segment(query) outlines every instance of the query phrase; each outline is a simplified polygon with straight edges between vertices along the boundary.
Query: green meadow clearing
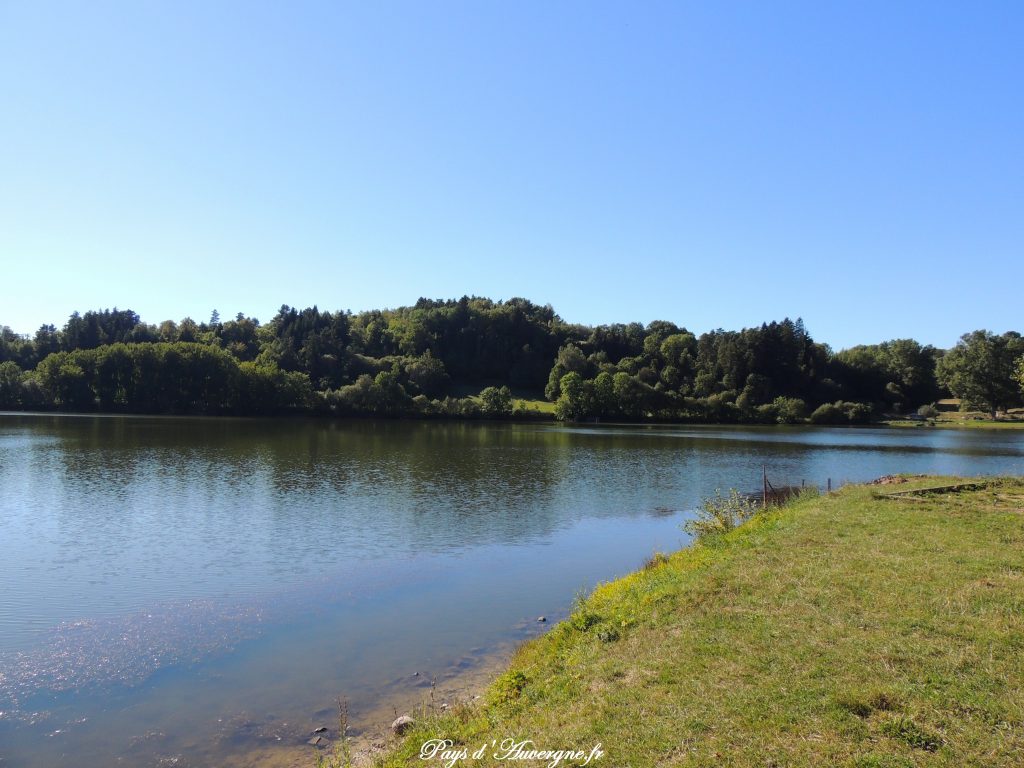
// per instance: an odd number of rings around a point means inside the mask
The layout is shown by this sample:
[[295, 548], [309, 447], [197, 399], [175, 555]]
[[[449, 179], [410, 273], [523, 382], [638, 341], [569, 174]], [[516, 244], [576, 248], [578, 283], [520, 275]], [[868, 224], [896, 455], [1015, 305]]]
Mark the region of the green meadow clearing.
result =
[[938, 418], [926, 421], [890, 420], [883, 423], [891, 426], [905, 428], [932, 428], [977, 429], [1024, 429], [1024, 416], [1018, 412], [996, 420], [984, 415], [943, 414]]
[[[918, 766], [1020, 766], [1024, 756], [1024, 481], [1006, 478], [960, 492], [889, 498], [886, 493], [942, 484], [952, 478], [928, 478], [884, 486], [850, 486], [828, 496], [805, 496], [760, 514], [732, 532], [709, 536], [686, 550], [653, 559], [644, 570], [597, 588], [566, 621], [520, 649], [480, 702], [445, 712], [416, 712], [417, 725], [376, 762], [380, 767], [443, 764], [419, 758], [420, 747], [427, 739], [451, 739], [453, 751], [469, 754], [454, 765], [510, 765], [493, 757], [492, 742], [530, 739], [538, 750], [590, 750], [599, 743], [605, 755], [589, 764], [609, 766], [852, 766], [856, 768]], [[579, 758], [563, 758], [559, 765], [583, 765]], [[510, 764], [544, 765], [540, 760]]]

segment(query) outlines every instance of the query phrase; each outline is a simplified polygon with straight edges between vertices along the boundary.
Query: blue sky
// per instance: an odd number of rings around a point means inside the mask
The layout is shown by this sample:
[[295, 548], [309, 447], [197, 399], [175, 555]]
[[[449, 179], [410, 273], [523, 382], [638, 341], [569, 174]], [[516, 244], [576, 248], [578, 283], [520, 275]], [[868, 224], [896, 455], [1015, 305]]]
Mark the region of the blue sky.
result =
[[267, 321], [281, 304], [351, 310], [411, 304], [419, 297], [521, 296], [552, 305], [567, 320], [586, 323], [671, 320], [698, 332], [802, 315], [813, 336], [838, 348], [906, 336], [945, 347], [973, 328], [1024, 330], [1021, 309], [1024, 212], [1024, 3], [621, 2], [61, 3], [0, 1], [0, 324], [29, 333], [46, 321], [61, 325], [74, 309], [133, 308], [148, 322], [242, 312]]

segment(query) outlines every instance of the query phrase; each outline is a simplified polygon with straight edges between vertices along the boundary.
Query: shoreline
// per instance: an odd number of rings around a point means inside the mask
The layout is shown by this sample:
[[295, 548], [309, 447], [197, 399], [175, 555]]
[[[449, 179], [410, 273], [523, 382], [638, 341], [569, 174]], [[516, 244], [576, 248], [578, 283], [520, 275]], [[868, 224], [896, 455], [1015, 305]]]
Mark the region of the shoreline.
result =
[[[417, 723], [408, 736], [373, 763], [384, 768], [423, 765], [418, 746], [433, 738], [470, 746], [506, 737], [531, 740], [539, 749], [586, 749], [600, 743], [608, 754], [604, 765], [719, 764], [761, 767], [766, 759], [792, 765], [838, 764], [868, 767], [918, 764], [914, 756], [933, 755], [937, 765], [967, 764], [985, 754], [987, 766], [1014, 766], [1024, 744], [1024, 733], [991, 727], [1024, 719], [1024, 672], [1016, 649], [1024, 635], [1024, 616], [1017, 608], [1024, 558], [1014, 543], [1024, 540], [1024, 477], [993, 478], [965, 485], [958, 478], [889, 476], [824, 495], [807, 495], [759, 513], [733, 531], [708, 536], [625, 577], [598, 586], [564, 622], [519, 649], [506, 670], [493, 681], [482, 702]], [[500, 757], [486, 755], [458, 759], [458, 766], [501, 765]], [[974, 646], [981, 641], [986, 649], [984, 660]]]
[[790, 423], [775, 423], [732, 421], [719, 422], [666, 420], [620, 421], [559, 421], [551, 414], [545, 414], [541, 417], [474, 418], [461, 418], [449, 416], [414, 416], [352, 415], [338, 416], [313, 412], [252, 415], [190, 413], [163, 413], [100, 411], [32, 411], [0, 410], [0, 417], [123, 418], [249, 422], [310, 422], [332, 424], [380, 422], [392, 423], [499, 424], [580, 427], [656, 427], [719, 428], [726, 427], [770, 429], [789, 428], [862, 429], [868, 428], [975, 429], [1024, 429], [1024, 418], [982, 419], [969, 418], [959, 419], [916, 420], [912, 419], [884, 419], [857, 424], [845, 423], [813, 423], [809, 421]]
[[[348, 716], [348, 745], [352, 768], [367, 768], [396, 745], [396, 738], [391, 731], [391, 723], [400, 715], [409, 715], [419, 721], [471, 704], [483, 696], [495, 677], [507, 666], [513, 654], [511, 648], [503, 648], [482, 660], [479, 666], [437, 680], [435, 686], [389, 693], [379, 699], [357, 717]], [[220, 768], [311, 768], [318, 758], [329, 760], [339, 744], [339, 711], [311, 729], [295, 730], [290, 744], [281, 745], [256, 737], [258, 743], [217, 756], [216, 763]], [[309, 744], [319, 736], [323, 741], [318, 745]], [[325, 733], [315, 733], [325, 727]]]

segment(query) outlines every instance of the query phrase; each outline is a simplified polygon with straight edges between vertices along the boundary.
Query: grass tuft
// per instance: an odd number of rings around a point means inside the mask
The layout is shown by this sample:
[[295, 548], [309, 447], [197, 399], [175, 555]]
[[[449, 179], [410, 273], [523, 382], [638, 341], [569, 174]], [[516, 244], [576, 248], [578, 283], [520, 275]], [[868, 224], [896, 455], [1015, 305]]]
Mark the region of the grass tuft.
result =
[[695, 517], [684, 525], [684, 530], [696, 539], [704, 539], [725, 534], [751, 519], [761, 508], [755, 501], [742, 495], [735, 489], [730, 489], [729, 493], [723, 496], [720, 490], [716, 490], [714, 496], [703, 500]]
[[580, 632], [586, 632], [601, 622], [601, 616], [584, 610], [573, 612], [569, 619], [569, 624], [575, 629]]
[[491, 687], [489, 700], [495, 705], [507, 704], [518, 699], [527, 684], [528, 680], [525, 674], [518, 670], [510, 670], [498, 677]]
[[643, 570], [647, 570], [647, 571], [656, 569], [667, 564], [670, 560], [669, 556], [661, 552], [656, 552], [643, 564]]
[[913, 748], [931, 752], [937, 751], [943, 744], [942, 738], [937, 734], [919, 725], [907, 717], [898, 717], [882, 722], [881, 731], [891, 738], [899, 740]]
[[914, 768], [914, 762], [908, 758], [896, 755], [888, 755], [868, 754], [855, 757], [853, 764], [854, 768]]

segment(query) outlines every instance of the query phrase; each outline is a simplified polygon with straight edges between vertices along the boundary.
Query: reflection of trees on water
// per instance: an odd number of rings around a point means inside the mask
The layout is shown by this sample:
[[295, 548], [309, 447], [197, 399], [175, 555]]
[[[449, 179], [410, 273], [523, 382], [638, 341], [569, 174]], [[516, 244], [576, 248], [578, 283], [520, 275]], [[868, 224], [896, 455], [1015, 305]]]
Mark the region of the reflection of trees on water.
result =
[[[858, 452], [931, 455], [937, 448], [971, 456], [982, 448], [965, 439], [949, 446], [928, 436], [879, 441], [877, 434], [847, 431], [628, 428], [616, 430], [459, 422], [354, 421], [42, 416], [19, 418], [41, 436], [58, 436], [34, 448], [35, 457], [57, 480], [60, 519], [67, 535], [119, 539], [128, 532], [158, 534], [160, 525], [192, 526], [213, 543], [247, 543], [263, 548], [258, 555], [287, 569], [303, 557], [364, 558], [425, 549], [438, 550], [536, 539], [583, 517], [642, 514], [663, 506], [686, 507], [717, 487], [755, 485], [763, 462], [788, 481], [823, 482], [822, 452], [844, 453], [843, 464], [856, 463]], [[1005, 448], [1007, 455], [1020, 455], [1016, 445]]]
[[[611, 431], [477, 423], [160, 418], [36, 417], [35, 431], [59, 435], [60, 442], [45, 441], [37, 451], [61, 480], [66, 495], [96, 495], [99, 504], [63, 506], [63, 522], [70, 530], [130, 528], [155, 505], [170, 524], [198, 518], [222, 523], [233, 538], [273, 535], [275, 548], [296, 541], [289, 557], [323, 546], [348, 548], [348, 555], [367, 556], [411, 549], [461, 547], [534, 538], [582, 517], [639, 514], [662, 505], [684, 506], [712, 487], [755, 483], [760, 464], [768, 461], [785, 474], [816, 476], [807, 459], [811, 451], [861, 451], [864, 437], [850, 433], [821, 444], [814, 434], [795, 431], [665, 430], [654, 427]], [[936, 447], [906, 440], [881, 446], [873, 435], [871, 450], [926, 454]]]
[[414, 422], [164, 418], [40, 417], [33, 424], [35, 433], [57, 435], [61, 441], [45, 443], [64, 502], [57, 511], [66, 532], [75, 538], [121, 540], [129, 533], [159, 535], [161, 525], [183, 526], [218, 551], [232, 550], [245, 543], [259, 550], [251, 555], [288, 570], [312, 556], [332, 561], [534, 540], [585, 516], [638, 515], [677, 501], [688, 454], [676, 441], [651, 440], [648, 434], [607, 434], [524, 425]]
[[865, 479], [898, 469], [905, 471], [948, 471], [954, 457], [971, 462], [984, 443], [994, 472], [1000, 455], [1018, 463], [1022, 448], [1016, 436], [893, 434], [867, 430], [684, 428], [675, 427], [575, 428], [494, 423], [35, 416], [11, 417], [24, 449], [9, 452], [7, 475], [28, 486], [10, 503], [35, 505], [32, 514], [46, 534], [31, 543], [48, 567], [39, 578], [56, 592], [90, 592], [83, 583], [128, 585], [110, 599], [129, 601], [138, 592], [205, 595], [308, 579], [327, 570], [424, 552], [444, 553], [488, 545], [535, 543], [582, 519], [654, 514], [659, 509], [689, 509], [717, 488], [757, 489], [765, 462], [775, 483], [825, 483], [826, 479]]

